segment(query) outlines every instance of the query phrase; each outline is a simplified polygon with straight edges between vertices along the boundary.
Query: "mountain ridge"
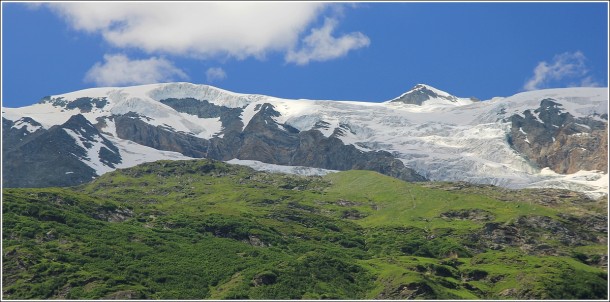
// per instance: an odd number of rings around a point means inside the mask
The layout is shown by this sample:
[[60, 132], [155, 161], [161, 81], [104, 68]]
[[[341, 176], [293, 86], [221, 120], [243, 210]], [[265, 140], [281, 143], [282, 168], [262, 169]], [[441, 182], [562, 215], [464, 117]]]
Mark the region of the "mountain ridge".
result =
[[[599, 140], [599, 130], [607, 127], [607, 88], [571, 88], [534, 91], [480, 102], [468, 101], [458, 106], [436, 105], [423, 102], [424, 106], [399, 102], [370, 103], [349, 101], [288, 100], [269, 96], [233, 93], [216, 87], [181, 82], [114, 88], [93, 88], [45, 98], [37, 104], [20, 108], [3, 108], [3, 119], [14, 124], [25, 117], [45, 129], [62, 124], [75, 114], [81, 114], [118, 148], [125, 158], [138, 152], [150, 152], [150, 159], [205, 157], [226, 160], [232, 159], [261, 161], [272, 165], [301, 166], [334, 170], [338, 169], [363, 168], [419, 180], [464, 181], [518, 188], [541, 184], [607, 194], [607, 188], [571, 181], [569, 175], [553, 175], [541, 173], [547, 163], [543, 159], [546, 153], [522, 148], [518, 116], [526, 119], [526, 111], [533, 112], [543, 107], [542, 100], [549, 99], [562, 107], [555, 115], [568, 113], [574, 121], [588, 120], [594, 129], [579, 127], [565, 132], [564, 136], [572, 138], [571, 148], [591, 148], [605, 143], [590, 144], [595, 139]], [[586, 165], [578, 167], [593, 177], [607, 177], [607, 162], [599, 154], [604, 153], [594, 147], [589, 154], [573, 156], [570, 150], [557, 162], [551, 163], [550, 169], [561, 174], [564, 158], [578, 159]], [[540, 118], [537, 114], [529, 116], [531, 129], [549, 141], [555, 138], [554, 126]], [[427, 90], [447, 99], [461, 99], [427, 85], [420, 85], [407, 92]], [[3, 133], [3, 138], [18, 130], [22, 131], [19, 135], [30, 135], [13, 126]], [[137, 163], [123, 160], [117, 166], [126, 167]], [[366, 163], [372, 160], [383, 164], [372, 167]], [[308, 144], [306, 148], [294, 153], [303, 142]], [[340, 156], [340, 152], [349, 152], [350, 156]], [[274, 112], [261, 118], [268, 109]], [[284, 151], [278, 149], [284, 143]]]
[[417, 84], [410, 90], [393, 99], [385, 102], [392, 102], [416, 105], [420, 106], [443, 105], [459, 106], [468, 105], [477, 102], [472, 98], [459, 98], [446, 92], [425, 84]]

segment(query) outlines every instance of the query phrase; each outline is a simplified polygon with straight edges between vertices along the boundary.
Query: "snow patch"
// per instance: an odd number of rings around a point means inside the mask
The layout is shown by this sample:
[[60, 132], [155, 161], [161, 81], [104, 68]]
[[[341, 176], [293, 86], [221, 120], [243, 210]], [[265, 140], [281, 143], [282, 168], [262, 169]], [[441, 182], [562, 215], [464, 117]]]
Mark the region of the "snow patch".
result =
[[[70, 129], [62, 129], [70, 136], [73, 138], [78, 145], [80, 147], [87, 152], [87, 156], [79, 158], [82, 162], [95, 170], [98, 176], [110, 171], [114, 171], [114, 168], [108, 166], [101, 162], [100, 155], [101, 148], [106, 148], [110, 150], [104, 143], [103, 139], [97, 134], [93, 136], [93, 140], [88, 140], [79, 135], [78, 133]], [[88, 148], [84, 145], [84, 140], [93, 145]]]
[[546, 167], [540, 171], [541, 180], [528, 185], [527, 188], [548, 188], [565, 189], [575, 191], [583, 192], [590, 198], [595, 199], [603, 197], [608, 195], [608, 186], [609, 178], [608, 174], [601, 171], [586, 171], [582, 170], [572, 174], [562, 175], [564, 174], [559, 174]]
[[151, 162], [159, 160], [186, 160], [195, 159], [176, 152], [159, 150], [132, 142], [128, 140], [124, 140], [117, 137], [108, 137], [106, 138], [114, 144], [119, 150], [122, 160], [123, 161], [115, 166], [118, 168], [127, 168], [135, 166], [142, 163]]
[[158, 101], [169, 98], [189, 98], [189, 97], [201, 100], [205, 100], [216, 105], [232, 108], [242, 108], [254, 102], [271, 97], [260, 95], [235, 93], [211, 86], [205, 85], [199, 85], [188, 83], [168, 83], [154, 86], [148, 89], [143, 87], [142, 91], [149, 97]]
[[116, 125], [115, 122], [113, 118], [104, 118], [103, 123], [104, 121], [105, 125], [100, 131], [101, 132], [108, 135], [115, 137], [119, 137], [118, 136], [116, 129]]
[[240, 118], [242, 121], [244, 129], [246, 128], [251, 120], [254, 116], [259, 110], [262, 104], [258, 103], [252, 103], [243, 109], [243, 110], [240, 116]]
[[580, 132], [582, 133], [578, 133], [570, 134], [570, 136], [578, 136], [576, 137], [584, 136], [588, 136], [591, 134], [584, 132]]
[[72, 116], [72, 112], [63, 111], [56, 107], [55, 107], [48, 103], [40, 103], [29, 106], [17, 108], [2, 108], [3, 113], [3, 117], [9, 120], [16, 121], [24, 117], [29, 117], [41, 124], [45, 130], [55, 125], [60, 125], [64, 123]]
[[32, 133], [42, 128], [42, 127], [37, 125], [33, 125], [29, 123], [22, 118], [18, 120], [17, 120], [12, 127], [13, 128], [17, 129], [21, 129], [25, 128], [26, 131], [30, 133]]
[[274, 173], [279, 173], [299, 175], [310, 176], [316, 175], [321, 176], [331, 173], [340, 172], [336, 170], [332, 170], [317, 168], [298, 166], [289, 166], [270, 164], [258, 161], [253, 160], [249, 160], [231, 159], [225, 163], [247, 166], [252, 168], [258, 171], [262, 171]]

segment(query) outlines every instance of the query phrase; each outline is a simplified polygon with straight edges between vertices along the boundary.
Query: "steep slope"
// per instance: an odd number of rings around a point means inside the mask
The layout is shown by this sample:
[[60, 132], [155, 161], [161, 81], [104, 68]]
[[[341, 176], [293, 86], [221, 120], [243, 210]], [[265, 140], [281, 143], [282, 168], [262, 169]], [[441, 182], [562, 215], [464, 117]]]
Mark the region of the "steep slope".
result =
[[583, 170], [594, 170], [607, 171], [608, 167], [606, 159], [608, 152], [608, 139], [607, 122], [595, 116], [575, 118], [572, 114], [562, 109], [562, 105], [558, 103], [552, 98], [541, 100], [540, 107], [531, 112], [530, 110], [523, 111], [524, 117], [517, 115], [511, 116], [511, 130], [509, 142], [515, 149], [524, 155], [539, 167], [548, 167], [557, 173], [570, 174]]
[[[168, 83], [119, 88], [94, 88], [46, 98], [39, 104], [21, 108], [3, 108], [3, 116], [13, 124], [26, 117], [46, 129], [66, 122], [72, 115], [81, 114], [118, 148], [122, 158], [148, 149], [152, 156], [137, 157], [141, 162], [149, 159], [201, 157], [223, 160], [253, 160], [281, 166], [304, 166], [330, 170], [368, 169], [409, 180], [463, 181], [517, 188], [536, 186], [549, 186], [589, 192], [594, 195], [607, 194], [607, 184], [599, 185], [599, 178], [607, 178], [607, 159], [603, 155], [606, 145], [608, 88], [572, 88], [535, 91], [479, 102], [457, 97], [427, 85], [419, 85], [394, 100], [383, 103], [339, 101], [289, 100], [260, 95], [239, 94], [209, 86], [184, 83]], [[553, 124], [551, 115], [535, 112], [546, 106], [542, 102], [550, 98], [562, 111], [552, 114], [569, 114], [571, 122], [561, 126]], [[540, 133], [531, 148], [522, 132]], [[123, 161], [121, 167], [132, 165], [137, 161]], [[575, 180], [575, 174], [586, 175], [585, 180]], [[559, 174], [545, 173], [546, 166]], [[590, 131], [576, 124], [592, 127]]]
[[[10, 122], [4, 124], [7, 129], [3, 133], [3, 185], [10, 187], [51, 186], [62, 186], [78, 184], [89, 181], [96, 176], [113, 169], [122, 160], [117, 148], [100, 134], [81, 114], [73, 116], [62, 125], [54, 126], [47, 130], [39, 129], [31, 133], [18, 142], [13, 138], [20, 133], [27, 134], [22, 130], [26, 127], [18, 128], [10, 127]], [[32, 120], [29, 125], [36, 125]]]
[[21, 143], [29, 137], [32, 134], [36, 133], [42, 129], [42, 125], [32, 119], [28, 117], [24, 117], [13, 121], [2, 118], [2, 130], [3, 128], [2, 136], [3, 134], [2, 140], [5, 145], [15, 146]]
[[446, 92], [437, 89], [428, 85], [422, 84], [418, 84], [410, 90], [396, 98], [387, 102], [391, 102], [409, 104], [421, 106], [429, 106], [433, 105], [448, 106], [459, 106], [471, 104], [477, 101], [476, 99], [470, 98], [469, 99], [456, 97]]
[[511, 190], [488, 186], [448, 183], [410, 183], [369, 171], [351, 171], [328, 174], [324, 177], [304, 177], [257, 172], [249, 168], [208, 160], [160, 161], [107, 173], [87, 184], [71, 188], [3, 189], [3, 299], [16, 299], [377, 299], [607, 299], [607, 202], [602, 199], [595, 201], [577, 193], [545, 189]]

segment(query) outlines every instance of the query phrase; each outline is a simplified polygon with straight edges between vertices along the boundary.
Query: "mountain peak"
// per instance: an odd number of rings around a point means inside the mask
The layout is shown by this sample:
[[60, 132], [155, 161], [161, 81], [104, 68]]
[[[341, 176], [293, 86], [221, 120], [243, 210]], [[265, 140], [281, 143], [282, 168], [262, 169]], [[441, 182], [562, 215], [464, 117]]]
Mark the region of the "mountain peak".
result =
[[442, 104], [461, 105], [458, 98], [444, 91], [435, 88], [429, 85], [423, 84], [417, 84], [411, 89], [405, 93], [396, 98], [389, 101], [390, 102], [396, 102], [408, 104], [420, 105], [424, 105], [424, 103]]
[[408, 92], [417, 91], [423, 91], [441, 96], [444, 96], [451, 97], [452, 95], [446, 92], [426, 84], [417, 84]]

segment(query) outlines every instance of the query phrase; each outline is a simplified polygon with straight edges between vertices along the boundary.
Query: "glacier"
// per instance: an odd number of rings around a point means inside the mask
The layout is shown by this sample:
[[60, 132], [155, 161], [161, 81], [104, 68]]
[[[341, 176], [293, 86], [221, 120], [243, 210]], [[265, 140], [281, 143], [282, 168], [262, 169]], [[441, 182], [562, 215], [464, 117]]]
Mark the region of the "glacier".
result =
[[[480, 101], [456, 97], [427, 85], [421, 85], [438, 96], [419, 105], [394, 102], [400, 97], [381, 103], [323, 100], [285, 99], [262, 95], [236, 93], [211, 86], [186, 83], [165, 83], [126, 87], [95, 88], [51, 96], [50, 100], [74, 101], [80, 98], [106, 98], [104, 107], [82, 112], [77, 108], [67, 109], [52, 102], [43, 102], [20, 108], [2, 108], [2, 117], [14, 121], [28, 116], [47, 129], [67, 121], [72, 115], [80, 113], [93, 124], [104, 121], [100, 131], [119, 148], [123, 160], [117, 169], [159, 159], [189, 159], [178, 152], [161, 151], [118, 138], [112, 116], [130, 112], [141, 116], [143, 121], [154, 126], [162, 126], [173, 131], [207, 139], [220, 135], [223, 129], [219, 118], [201, 118], [175, 110], [159, 101], [169, 98], [193, 98], [229, 108], [242, 108], [241, 119], [245, 128], [256, 112], [258, 106], [269, 103], [281, 114], [273, 119], [302, 131], [317, 129], [328, 138], [340, 127], [343, 134], [338, 136], [345, 144], [354, 146], [363, 152], [383, 150], [387, 151], [420, 174], [433, 181], [465, 181], [478, 184], [489, 184], [510, 188], [561, 188], [588, 193], [593, 197], [608, 193], [607, 171], [581, 171], [574, 175], [549, 174], [548, 169], [535, 167], [509, 145], [507, 138], [510, 128], [508, 118], [514, 114], [522, 115], [523, 111], [537, 108], [541, 99], [552, 98], [561, 104], [566, 111], [577, 117], [598, 117], [608, 114], [608, 88], [567, 88], [532, 91]], [[261, 170], [310, 175], [322, 175], [333, 171], [300, 167], [279, 167], [259, 162], [234, 159], [230, 163], [244, 164]], [[90, 163], [100, 174], [113, 170], [90, 158]]]

